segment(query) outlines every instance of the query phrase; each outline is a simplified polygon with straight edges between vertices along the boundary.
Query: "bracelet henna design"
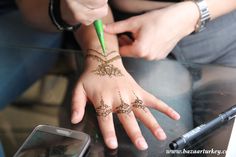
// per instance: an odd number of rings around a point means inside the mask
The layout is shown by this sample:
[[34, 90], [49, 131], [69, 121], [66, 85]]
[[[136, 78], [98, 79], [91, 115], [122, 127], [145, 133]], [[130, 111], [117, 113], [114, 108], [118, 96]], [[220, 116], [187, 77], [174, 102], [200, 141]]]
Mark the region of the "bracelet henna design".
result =
[[107, 57], [112, 54], [118, 52], [116, 51], [112, 51], [108, 53], [105, 54], [107, 55], [104, 55], [96, 50], [92, 49], [88, 49], [87, 51], [92, 51], [99, 55], [104, 56], [102, 57]]
[[110, 107], [104, 103], [104, 101], [101, 97], [100, 105], [101, 106], [99, 106], [95, 109], [97, 114], [97, 116], [107, 117], [105, 116], [108, 116], [111, 112], [112, 114], [112, 110], [111, 107]]
[[116, 60], [120, 59], [122, 58], [118, 55], [108, 60], [107, 59], [103, 59], [100, 57], [96, 55], [91, 54], [87, 54], [86, 57], [90, 57], [97, 60], [98, 62], [106, 64], [110, 63]]
[[131, 106], [124, 102], [122, 98], [121, 97], [120, 93], [119, 92], [121, 104], [120, 106], [116, 107], [116, 113], [119, 114], [125, 114], [123, 113], [129, 114], [132, 110]]
[[[96, 69], [91, 72], [93, 72], [98, 75], [100, 76], [104, 76], [108, 75], [109, 77], [116, 76], [123, 76], [123, 74], [122, 74], [120, 69], [116, 67], [112, 64], [109, 64], [112, 62], [116, 60], [121, 59], [120, 55], [118, 55], [108, 60], [105, 56], [105, 59], [102, 59], [104, 58], [98, 56], [98, 55], [91, 54], [87, 54], [86, 57], [91, 57], [91, 58], [96, 60], [102, 64], [99, 64], [97, 68]], [[94, 51], [101, 55], [100, 53], [95, 50]], [[114, 52], [112, 50], [112, 52], [108, 54], [108, 55]], [[89, 49], [92, 50], [94, 49]]]
[[144, 109], [146, 109], [146, 107], [141, 99], [138, 98], [135, 93], [134, 94], [136, 97], [135, 101], [131, 103], [134, 108], [141, 109], [145, 111], [146, 112], [148, 112]]

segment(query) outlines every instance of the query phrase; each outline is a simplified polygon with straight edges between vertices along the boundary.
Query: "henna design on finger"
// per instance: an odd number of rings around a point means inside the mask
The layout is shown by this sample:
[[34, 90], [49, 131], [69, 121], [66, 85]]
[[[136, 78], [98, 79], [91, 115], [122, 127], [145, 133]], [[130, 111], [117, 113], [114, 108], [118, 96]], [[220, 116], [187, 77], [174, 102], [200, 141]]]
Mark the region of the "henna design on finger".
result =
[[146, 106], [145, 106], [143, 101], [137, 97], [135, 93], [134, 94], [136, 97], [135, 101], [131, 103], [134, 108], [141, 109], [145, 111], [146, 113], [147, 111], [146, 110]]
[[124, 102], [122, 98], [121, 99], [121, 95], [120, 92], [119, 92], [121, 104], [120, 106], [116, 107], [116, 113], [119, 114], [126, 114], [124, 113], [129, 114], [132, 110], [131, 106]]
[[97, 114], [97, 116], [107, 117], [105, 116], [108, 116], [111, 112], [112, 114], [112, 110], [111, 107], [110, 107], [104, 103], [104, 101], [101, 97], [100, 105], [101, 106], [99, 106], [95, 109]]

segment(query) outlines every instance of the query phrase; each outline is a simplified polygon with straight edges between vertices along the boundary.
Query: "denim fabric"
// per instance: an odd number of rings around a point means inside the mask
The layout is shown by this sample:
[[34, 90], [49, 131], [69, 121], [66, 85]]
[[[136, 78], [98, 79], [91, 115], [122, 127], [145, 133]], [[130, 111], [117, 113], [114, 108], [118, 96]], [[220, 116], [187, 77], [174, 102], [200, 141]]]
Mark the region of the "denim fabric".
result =
[[0, 157], [4, 157], [4, 153], [1, 142], [0, 143]]
[[17, 47], [9, 46], [7, 45], [21, 45], [41, 47], [51, 48], [52, 47], [58, 47], [61, 42], [61, 35], [57, 33], [48, 33], [40, 32], [35, 29], [28, 26], [24, 21], [18, 11], [15, 11], [10, 13], [0, 16], [0, 72], [0, 109], [4, 108], [5, 105], [9, 103], [13, 100], [44, 74], [45, 74], [55, 61], [57, 57], [57, 53], [55, 53], [39, 50], [35, 50]]
[[174, 49], [173, 52], [178, 59], [185, 62], [189, 62], [205, 64], [211, 64], [209, 63], [215, 64], [236, 67], [236, 30], [235, 32], [236, 24], [236, 10], [230, 13], [218, 18], [213, 20], [208, 23], [205, 30], [199, 33], [193, 34], [186, 37], [180, 41]]
[[15, 0], [1, 0], [0, 3], [0, 15], [4, 13], [6, 13], [13, 10], [17, 8]]

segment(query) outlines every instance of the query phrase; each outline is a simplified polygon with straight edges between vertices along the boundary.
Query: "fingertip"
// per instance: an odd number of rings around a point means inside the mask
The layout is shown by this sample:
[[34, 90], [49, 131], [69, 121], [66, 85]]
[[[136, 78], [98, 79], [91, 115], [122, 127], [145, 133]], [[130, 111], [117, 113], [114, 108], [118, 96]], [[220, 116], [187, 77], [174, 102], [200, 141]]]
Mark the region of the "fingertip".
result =
[[116, 149], [118, 147], [118, 143], [116, 138], [114, 137], [113, 137], [106, 139], [105, 142], [108, 148], [112, 149]]
[[148, 146], [144, 138], [141, 137], [139, 138], [135, 141], [135, 145], [136, 145], [138, 149], [143, 150], [149, 149], [148, 148]]
[[179, 120], [181, 118], [180, 114], [175, 111], [176, 110], [172, 110], [171, 115], [171, 117], [175, 120]]
[[73, 111], [71, 119], [71, 123], [74, 124], [75, 124], [79, 123], [82, 119], [83, 116], [82, 113], [81, 113], [78, 111]]
[[75, 111], [73, 111], [71, 119], [71, 123], [75, 124], [78, 123], [78, 119], [77, 116], [78, 118], [78, 113]]

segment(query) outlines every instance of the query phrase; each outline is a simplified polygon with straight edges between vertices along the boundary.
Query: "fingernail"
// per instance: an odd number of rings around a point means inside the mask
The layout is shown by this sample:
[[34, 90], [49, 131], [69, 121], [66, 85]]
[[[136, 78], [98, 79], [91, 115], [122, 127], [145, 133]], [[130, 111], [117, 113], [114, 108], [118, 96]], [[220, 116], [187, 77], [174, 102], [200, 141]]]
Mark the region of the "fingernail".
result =
[[114, 138], [109, 138], [108, 140], [107, 138], [107, 143], [109, 147], [110, 148], [114, 149], [118, 147], [118, 144], [116, 139]]
[[72, 116], [71, 122], [74, 124], [77, 123], [77, 118], [79, 114], [77, 111], [73, 111]]
[[176, 120], [180, 119], [180, 116], [177, 112], [173, 110], [172, 113], [172, 114], [175, 120], [176, 118]]
[[146, 150], [148, 147], [148, 146], [146, 142], [143, 138], [138, 138], [136, 141], [138, 148], [142, 150]]
[[159, 140], [165, 140], [167, 136], [166, 136], [165, 132], [161, 129], [160, 128], [156, 130], [155, 134], [156, 138], [157, 136]]

